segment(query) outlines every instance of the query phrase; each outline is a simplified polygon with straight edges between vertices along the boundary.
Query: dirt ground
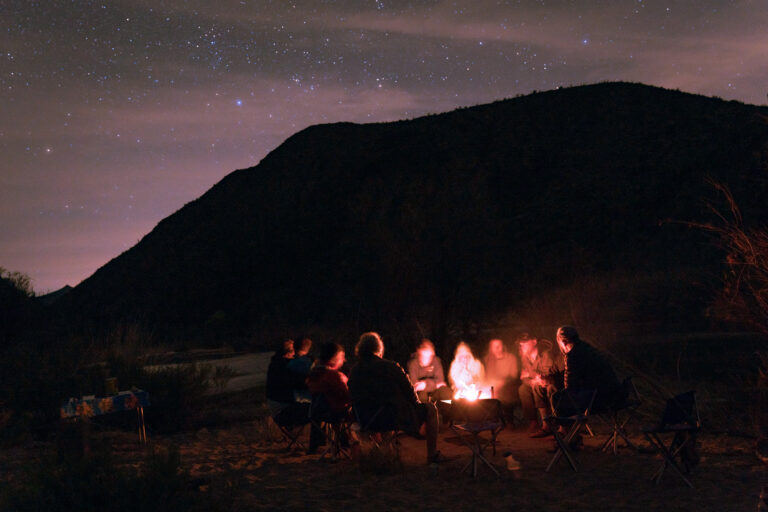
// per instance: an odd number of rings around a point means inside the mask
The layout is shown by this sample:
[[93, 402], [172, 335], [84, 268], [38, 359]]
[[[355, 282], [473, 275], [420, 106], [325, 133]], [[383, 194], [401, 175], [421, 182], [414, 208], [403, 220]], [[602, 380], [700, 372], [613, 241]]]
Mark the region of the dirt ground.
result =
[[[499, 436], [496, 455], [486, 454], [501, 474], [497, 475], [481, 464], [477, 480], [461, 470], [470, 459], [470, 452], [447, 426], [442, 426], [437, 447], [450, 459], [436, 466], [426, 466], [425, 442], [405, 436], [400, 438], [401, 468], [387, 460], [378, 472], [373, 458], [364, 452], [361, 462], [344, 459], [335, 462], [297, 450], [288, 450], [278, 431], [267, 418], [266, 409], [244, 391], [230, 401], [217, 397], [213, 405], [221, 414], [218, 426], [167, 436], [151, 434], [149, 448], [140, 446], [134, 433], [109, 429], [95, 431], [92, 435], [110, 444], [115, 461], [128, 466], [140, 467], [149, 450], [161, 451], [175, 446], [180, 451], [182, 468], [200, 493], [220, 493], [224, 488], [233, 511], [268, 510], [336, 511], [348, 508], [377, 511], [427, 512], [504, 510], [525, 512], [598, 510], [625, 511], [756, 511], [761, 488], [768, 483], [768, 468], [754, 454], [754, 439], [707, 432], [706, 425], [699, 439], [700, 463], [689, 477], [695, 487], [691, 489], [669, 468], [657, 486], [649, 479], [662, 463], [658, 455], [621, 448], [617, 455], [598, 451], [607, 434], [606, 426], [598, 425], [595, 437], [584, 437], [585, 447], [575, 454], [580, 470], [575, 473], [563, 458], [549, 473], [544, 471], [552, 456], [547, 450], [554, 444], [552, 438], [529, 439], [524, 428], [506, 428]], [[43, 459], [56, 450], [54, 442], [37, 442], [29, 445], [0, 450], [0, 481], [13, 480], [33, 458]], [[263, 382], [269, 355], [257, 354], [220, 362], [232, 365], [239, 377], [230, 383], [228, 391], [248, 389]], [[641, 447], [649, 447], [639, 430], [639, 423], [630, 427], [632, 439]], [[521, 470], [508, 471], [504, 455], [509, 453], [521, 463]]]
[[[306, 455], [303, 450], [289, 450], [266, 420], [257, 419], [228, 426], [150, 439], [152, 448], [158, 451], [173, 445], [179, 448], [183, 469], [189, 473], [201, 493], [206, 493], [212, 484], [223, 481], [234, 499], [233, 510], [277, 510], [336, 511], [351, 507], [377, 511], [461, 511], [465, 510], [564, 511], [587, 510], [756, 511], [761, 486], [768, 484], [768, 469], [755, 457], [751, 439], [703, 434], [700, 439], [701, 463], [690, 476], [695, 488], [689, 488], [668, 468], [658, 486], [649, 480], [662, 461], [654, 455], [621, 449], [618, 455], [600, 452], [598, 447], [607, 436], [604, 432], [585, 440], [585, 447], [576, 453], [580, 472], [574, 472], [563, 458], [548, 474], [545, 469], [552, 455], [547, 450], [553, 439], [529, 439], [523, 429], [505, 429], [499, 437], [496, 457], [487, 452], [500, 476], [481, 466], [477, 479], [461, 471], [471, 454], [448, 427], [442, 427], [438, 448], [450, 459], [436, 466], [425, 465], [425, 442], [408, 437], [400, 437], [402, 468], [389, 463], [381, 474], [370, 469], [371, 455], [364, 450], [362, 463], [344, 459], [334, 462], [316, 455]], [[146, 453], [128, 431], [95, 433], [111, 443], [115, 457], [123, 463], [138, 465]], [[1, 454], [3, 474], [7, 477], [35, 451], [41, 452], [52, 448], [43, 444], [6, 450]], [[509, 452], [522, 464], [519, 471], [508, 471], [503, 455]], [[633, 437], [641, 446], [648, 445], [637, 432]]]

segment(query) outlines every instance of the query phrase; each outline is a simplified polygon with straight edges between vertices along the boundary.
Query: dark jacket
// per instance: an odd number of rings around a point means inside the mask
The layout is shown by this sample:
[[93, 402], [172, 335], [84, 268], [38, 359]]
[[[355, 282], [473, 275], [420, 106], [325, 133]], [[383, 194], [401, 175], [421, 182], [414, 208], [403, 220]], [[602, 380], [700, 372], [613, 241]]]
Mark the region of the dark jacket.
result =
[[621, 387], [613, 369], [604, 354], [588, 343], [580, 340], [574, 344], [573, 348], [564, 357], [565, 370], [564, 375], [565, 389], [596, 389], [597, 393], [593, 407], [595, 411], [609, 407], [614, 404], [619, 395]]
[[353, 407], [368, 411], [374, 411], [382, 406], [390, 406], [396, 413], [398, 425], [404, 429], [420, 425], [417, 409], [421, 405], [406, 373], [398, 363], [374, 356], [363, 357], [351, 370], [348, 384], [352, 400]]
[[274, 355], [271, 360], [267, 370], [266, 393], [267, 399], [277, 402], [286, 403], [294, 402], [294, 396], [293, 392], [294, 384], [293, 374], [288, 370], [288, 364], [291, 360], [278, 355]]

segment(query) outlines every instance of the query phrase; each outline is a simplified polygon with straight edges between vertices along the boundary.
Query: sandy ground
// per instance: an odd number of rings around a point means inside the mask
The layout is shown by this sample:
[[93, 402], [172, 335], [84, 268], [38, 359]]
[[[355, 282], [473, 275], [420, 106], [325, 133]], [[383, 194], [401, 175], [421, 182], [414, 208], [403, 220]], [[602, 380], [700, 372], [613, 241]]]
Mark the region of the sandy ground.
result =
[[[266, 420], [257, 419], [229, 426], [151, 439], [152, 448], [158, 451], [173, 445], [179, 448], [183, 467], [196, 481], [201, 493], [207, 492], [212, 484], [224, 482], [234, 500], [233, 510], [286, 510], [335, 511], [351, 507], [377, 511], [461, 511], [465, 510], [564, 511], [586, 510], [755, 511], [761, 486], [768, 484], [767, 468], [753, 455], [751, 439], [702, 434], [700, 441], [701, 463], [690, 476], [695, 488], [689, 488], [669, 469], [658, 486], [649, 480], [662, 461], [656, 456], [622, 449], [617, 456], [597, 450], [606, 434], [585, 439], [585, 448], [575, 454], [580, 468], [576, 474], [563, 459], [547, 474], [545, 469], [552, 455], [546, 449], [553, 444], [551, 439], [533, 440], [528, 438], [525, 431], [508, 429], [500, 433], [496, 455], [487, 454], [501, 475], [497, 476], [485, 467], [480, 467], [478, 479], [461, 471], [471, 454], [448, 427], [442, 428], [438, 448], [450, 459], [436, 466], [425, 465], [425, 442], [407, 437], [400, 437], [402, 468], [386, 463], [380, 473], [371, 467], [372, 457], [365, 446], [361, 463], [343, 459], [333, 462], [318, 455], [306, 455], [303, 450], [289, 450]], [[125, 432], [101, 433], [111, 442], [116, 458], [126, 464], [138, 465], [146, 454], [132, 434]], [[13, 460], [27, 460], [31, 450], [47, 449], [43, 445], [4, 451], [3, 471], [13, 471]], [[518, 471], [508, 471], [503, 455], [510, 451], [523, 467]], [[640, 434], [632, 436], [640, 444], [647, 446]]]
[[[496, 456], [486, 453], [500, 473], [499, 477], [482, 465], [477, 479], [462, 471], [471, 454], [448, 427], [442, 427], [438, 447], [450, 460], [433, 467], [425, 464], [425, 442], [401, 436], [401, 467], [390, 463], [375, 467], [373, 458], [364, 452], [361, 462], [342, 459], [336, 462], [297, 450], [289, 450], [257, 402], [237, 406], [239, 421], [218, 427], [168, 436], [151, 436], [149, 449], [162, 450], [174, 445], [180, 451], [183, 470], [187, 471], [202, 494], [224, 486], [233, 502], [232, 511], [265, 510], [339, 511], [349, 507], [362, 510], [411, 512], [507, 510], [536, 512], [593, 510], [642, 511], [756, 511], [761, 486], [768, 485], [768, 468], [753, 454], [753, 439], [709, 434], [705, 428], [700, 438], [701, 462], [690, 477], [695, 487], [691, 489], [669, 468], [658, 486], [649, 479], [662, 462], [658, 456], [622, 449], [617, 456], [597, 450], [607, 434], [604, 427], [592, 438], [585, 438], [585, 448], [576, 453], [580, 472], [574, 472], [563, 459], [548, 474], [544, 471], [552, 456], [547, 450], [553, 443], [552, 439], [530, 440], [523, 429], [505, 429], [499, 436]], [[270, 354], [250, 354], [212, 361], [218, 365], [228, 365], [240, 375], [230, 380], [227, 391], [243, 390], [263, 384]], [[31, 459], [53, 451], [53, 443], [38, 443], [0, 451], [0, 479], [9, 480]], [[135, 433], [106, 431], [94, 433], [111, 444], [115, 458], [124, 464], [138, 466], [145, 457], [148, 449], [138, 445]], [[506, 470], [505, 453], [510, 453], [522, 464], [519, 471]], [[635, 424], [632, 437], [639, 445], [648, 446]]]

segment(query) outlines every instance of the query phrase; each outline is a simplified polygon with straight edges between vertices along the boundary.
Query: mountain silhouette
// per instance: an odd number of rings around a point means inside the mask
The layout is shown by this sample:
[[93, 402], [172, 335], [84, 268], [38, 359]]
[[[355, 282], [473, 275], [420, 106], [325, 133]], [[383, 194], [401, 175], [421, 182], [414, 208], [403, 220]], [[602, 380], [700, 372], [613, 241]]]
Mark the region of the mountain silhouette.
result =
[[[132, 322], [165, 336], [249, 339], [260, 345], [276, 334], [317, 326], [360, 330], [417, 321], [429, 335], [444, 335], [454, 326], [484, 322], [560, 290], [596, 278], [626, 286], [626, 300], [646, 304], [635, 309], [639, 323], [662, 314], [670, 321], [698, 321], [718, 284], [724, 254], [704, 233], [683, 224], [713, 219], [708, 204], [719, 199], [709, 180], [726, 183], [739, 201], [746, 219], [765, 223], [765, 173], [768, 160], [768, 108], [630, 83], [603, 83], [544, 92], [406, 121], [362, 125], [346, 123], [313, 126], [294, 134], [254, 167], [232, 172], [203, 195], [162, 221], [135, 246], [113, 259], [50, 307], [78, 328], [103, 329]], [[664, 290], [648, 290], [642, 298], [632, 287], [652, 275]]]

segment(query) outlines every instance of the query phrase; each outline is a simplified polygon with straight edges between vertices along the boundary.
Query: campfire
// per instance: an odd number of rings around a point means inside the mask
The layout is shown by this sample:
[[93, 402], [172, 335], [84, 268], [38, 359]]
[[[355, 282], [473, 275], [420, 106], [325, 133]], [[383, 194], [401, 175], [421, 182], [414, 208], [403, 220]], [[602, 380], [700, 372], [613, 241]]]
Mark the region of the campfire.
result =
[[453, 398], [454, 400], [463, 399], [470, 401], [481, 399], [493, 398], [493, 388], [490, 386], [480, 386], [473, 383], [469, 383], [457, 388], [454, 393]]

